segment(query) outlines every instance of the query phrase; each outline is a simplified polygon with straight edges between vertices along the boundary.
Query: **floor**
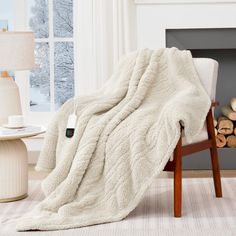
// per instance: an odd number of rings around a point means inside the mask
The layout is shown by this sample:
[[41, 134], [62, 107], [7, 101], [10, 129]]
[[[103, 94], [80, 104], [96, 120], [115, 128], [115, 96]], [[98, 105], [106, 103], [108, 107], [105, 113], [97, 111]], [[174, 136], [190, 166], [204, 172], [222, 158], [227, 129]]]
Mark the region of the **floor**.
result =
[[[33, 231], [17, 233], [15, 227], [17, 219], [30, 210], [37, 204], [45, 198], [40, 188], [41, 180], [29, 180], [29, 197], [23, 200], [10, 203], [0, 204], [0, 236], [59, 236], [129, 236], [186, 236], [236, 236], [236, 178], [232, 178], [228, 177], [222, 178], [223, 194], [223, 198], [215, 198], [214, 191], [213, 182], [211, 178], [183, 178], [183, 216], [180, 218], [173, 217], [173, 180], [165, 177], [156, 179], [147, 191], [143, 199], [136, 208], [124, 220], [117, 222], [67, 230], [42, 232]], [[34, 178], [43, 178], [43, 175], [37, 175], [31, 168], [30, 176]], [[206, 174], [210, 174], [205, 172], [198, 172], [198, 177]], [[188, 172], [187, 177], [193, 174]]]
[[179, 235], [204, 236], [232, 236], [236, 235], [236, 228], [235, 224], [236, 220], [236, 170], [225, 170], [221, 171], [222, 178], [223, 198], [215, 198], [214, 193], [214, 188], [211, 171], [207, 170], [201, 171], [183, 171], [183, 214], [182, 218], [173, 218], [173, 188], [172, 173], [164, 172], [160, 175], [148, 190], [136, 209], [132, 212], [122, 221], [113, 223], [61, 231], [37, 232], [25, 232], [17, 233], [15, 229], [16, 220], [24, 214], [29, 211], [38, 203], [45, 198], [40, 188], [41, 182], [47, 175], [48, 173], [36, 172], [33, 165], [29, 165], [29, 197], [20, 201], [0, 204], [0, 236], [20, 235], [21, 236], [78, 236], [94, 236], [153, 236], [160, 235], [175, 236]]

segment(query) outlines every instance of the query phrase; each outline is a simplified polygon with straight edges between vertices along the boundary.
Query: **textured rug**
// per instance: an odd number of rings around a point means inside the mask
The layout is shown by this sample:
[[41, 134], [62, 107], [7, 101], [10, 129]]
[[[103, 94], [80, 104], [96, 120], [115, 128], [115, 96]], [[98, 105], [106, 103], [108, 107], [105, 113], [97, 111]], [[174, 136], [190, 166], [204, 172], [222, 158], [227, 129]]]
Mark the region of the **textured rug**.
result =
[[0, 236], [11, 235], [35, 236], [39, 235], [44, 236], [64, 236], [68, 235], [73, 236], [88, 236], [93, 235], [100, 236], [111, 236], [122, 235], [129, 236], [176, 235], [199, 235], [230, 236], [236, 235], [236, 178], [223, 178], [222, 181], [224, 198], [220, 199], [214, 198], [214, 193], [213, 182], [211, 178], [206, 178], [202, 179], [199, 178], [195, 179], [183, 179], [183, 218], [173, 218], [173, 190], [172, 179], [158, 179], [151, 185], [142, 201], [138, 206], [127, 218], [120, 222], [106, 224], [69, 230], [42, 232], [25, 232], [17, 233], [15, 230], [15, 219], [19, 217], [44, 198], [40, 188], [40, 181], [29, 181], [29, 197], [20, 201], [9, 203], [0, 203]]

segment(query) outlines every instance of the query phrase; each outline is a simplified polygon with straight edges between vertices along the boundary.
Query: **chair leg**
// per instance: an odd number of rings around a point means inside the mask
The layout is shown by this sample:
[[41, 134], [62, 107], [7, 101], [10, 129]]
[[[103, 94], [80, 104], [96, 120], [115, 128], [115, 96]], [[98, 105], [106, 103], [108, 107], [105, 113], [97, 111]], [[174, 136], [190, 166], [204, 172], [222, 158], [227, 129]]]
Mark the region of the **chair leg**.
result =
[[212, 165], [213, 177], [214, 181], [215, 193], [216, 197], [222, 197], [222, 194], [221, 179], [219, 166], [218, 159], [217, 147], [216, 146], [211, 148], [210, 147], [211, 159]]
[[174, 151], [174, 216], [177, 217], [181, 217], [182, 211], [182, 135], [181, 135]]
[[212, 146], [210, 149], [211, 158], [213, 175], [214, 182], [215, 192], [216, 197], [222, 197], [222, 193], [221, 180], [219, 164], [218, 159], [217, 147], [216, 145], [214, 128], [213, 119], [212, 110], [210, 110], [207, 116], [207, 125], [209, 138], [212, 139]]

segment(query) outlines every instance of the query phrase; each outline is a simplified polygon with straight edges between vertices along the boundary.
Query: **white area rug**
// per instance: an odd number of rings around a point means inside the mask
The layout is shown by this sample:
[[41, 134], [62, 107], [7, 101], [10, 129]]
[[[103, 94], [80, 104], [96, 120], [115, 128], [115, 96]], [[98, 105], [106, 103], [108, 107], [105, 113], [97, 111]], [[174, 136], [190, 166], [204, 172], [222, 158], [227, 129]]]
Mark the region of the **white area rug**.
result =
[[123, 235], [128, 236], [133, 235], [137, 236], [180, 235], [199, 235], [230, 236], [236, 235], [236, 178], [222, 178], [223, 192], [224, 197], [221, 200], [214, 197], [213, 179], [209, 178], [202, 179], [199, 178], [195, 179], [183, 179], [183, 214], [182, 218], [173, 218], [173, 190], [172, 179], [157, 179], [148, 190], [144, 198], [137, 208], [124, 220], [119, 222], [69, 230], [42, 232], [25, 232], [17, 233], [15, 230], [15, 219], [31, 209], [36, 204], [43, 199], [43, 195], [40, 189], [40, 181], [29, 181], [29, 197], [20, 201], [9, 203], [0, 203], [0, 236], [11, 235], [34, 236], [38, 235], [47, 236], [63, 236], [67, 235], [72, 236], [88, 236], [92, 235], [101, 236], [110, 236]]

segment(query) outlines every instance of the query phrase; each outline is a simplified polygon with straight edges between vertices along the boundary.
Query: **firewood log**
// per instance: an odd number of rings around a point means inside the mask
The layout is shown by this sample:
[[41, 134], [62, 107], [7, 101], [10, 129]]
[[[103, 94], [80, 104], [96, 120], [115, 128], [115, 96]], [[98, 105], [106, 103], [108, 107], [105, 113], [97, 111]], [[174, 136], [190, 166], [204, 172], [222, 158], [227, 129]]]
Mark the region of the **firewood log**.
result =
[[226, 139], [224, 135], [222, 134], [217, 134], [216, 137], [216, 143], [217, 147], [221, 147], [220, 148], [225, 146], [226, 144]]
[[219, 122], [219, 121], [224, 120], [228, 120], [230, 119], [224, 116], [220, 116], [218, 119], [218, 124]]
[[236, 121], [236, 112], [232, 110], [230, 106], [225, 106], [221, 108], [222, 114], [228, 118], [233, 121]]
[[229, 147], [236, 148], [236, 136], [235, 135], [231, 135], [227, 137], [227, 146]]
[[220, 117], [218, 120], [218, 133], [225, 135], [228, 135], [233, 133], [233, 122], [227, 118], [225, 117]]
[[218, 123], [216, 119], [214, 119], [214, 127], [217, 127], [217, 123]]
[[218, 131], [215, 127], [214, 131], [215, 129], [215, 137], [218, 133]]
[[232, 98], [231, 101], [231, 107], [233, 111], [236, 111], [236, 98]]
[[234, 135], [236, 135], [236, 126], [234, 129]]
[[218, 125], [220, 121], [225, 120], [230, 120], [228, 118], [224, 116], [220, 116], [218, 119], [217, 124]]

